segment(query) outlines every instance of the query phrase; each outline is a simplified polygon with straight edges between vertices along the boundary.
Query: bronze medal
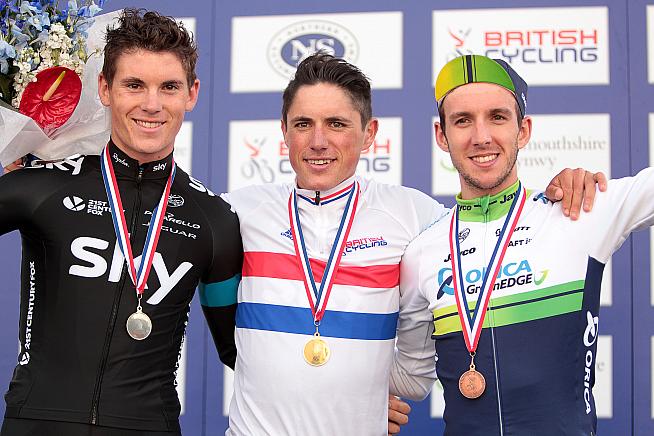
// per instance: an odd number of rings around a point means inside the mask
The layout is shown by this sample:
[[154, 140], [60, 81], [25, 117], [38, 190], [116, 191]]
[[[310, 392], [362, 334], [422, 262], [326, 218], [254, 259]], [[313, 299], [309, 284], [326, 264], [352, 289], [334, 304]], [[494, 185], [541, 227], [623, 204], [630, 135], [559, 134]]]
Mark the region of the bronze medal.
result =
[[473, 367], [462, 374], [459, 380], [459, 389], [463, 396], [469, 399], [475, 399], [480, 397], [485, 390], [486, 384], [484, 376]]
[[330, 355], [330, 350], [326, 342], [320, 338], [318, 334], [316, 334], [315, 337], [307, 342], [304, 348], [304, 358], [307, 363], [312, 366], [321, 366], [325, 364], [329, 359]]

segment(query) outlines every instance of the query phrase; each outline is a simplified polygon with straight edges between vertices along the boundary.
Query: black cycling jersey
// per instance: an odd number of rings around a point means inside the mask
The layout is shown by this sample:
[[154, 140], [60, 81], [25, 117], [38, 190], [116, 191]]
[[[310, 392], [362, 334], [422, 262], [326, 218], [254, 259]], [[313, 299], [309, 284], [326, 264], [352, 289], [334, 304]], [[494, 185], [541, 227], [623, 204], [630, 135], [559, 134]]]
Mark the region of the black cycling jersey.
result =
[[[236, 296], [242, 260], [242, 248], [237, 217], [223, 200], [178, 168], [171, 191], [165, 218], [142, 302], [143, 310], [153, 321], [152, 333], [145, 340], [137, 341], [128, 336], [125, 324], [137, 305], [136, 292], [127, 272], [125, 260], [117, 244], [98, 156], [75, 156], [55, 163], [41, 164], [0, 177], [0, 234], [19, 229], [22, 237], [22, 265], [18, 363], [6, 396], [6, 417], [51, 420], [139, 430], [162, 431], [179, 431], [180, 406], [174, 384], [176, 371], [190, 303], [196, 287], [200, 283], [202, 305], [222, 361], [233, 368], [236, 356], [233, 332]], [[153, 209], [160, 199], [172, 166], [172, 155], [162, 160], [140, 165], [110, 142], [110, 150], [135, 257], [140, 255]]]

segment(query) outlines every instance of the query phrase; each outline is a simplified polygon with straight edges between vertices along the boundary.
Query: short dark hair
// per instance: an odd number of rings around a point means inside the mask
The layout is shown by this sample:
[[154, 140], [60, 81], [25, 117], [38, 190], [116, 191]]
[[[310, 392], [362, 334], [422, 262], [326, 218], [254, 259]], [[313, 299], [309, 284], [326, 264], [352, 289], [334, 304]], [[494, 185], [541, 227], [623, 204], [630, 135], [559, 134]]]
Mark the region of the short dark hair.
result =
[[154, 52], [170, 52], [178, 57], [186, 73], [188, 86], [192, 86], [196, 79], [195, 68], [198, 56], [196, 43], [190, 34], [181, 23], [176, 22], [173, 18], [164, 16], [154, 11], [147, 11], [143, 9], [126, 8], [119, 17], [117, 27], [107, 26], [106, 43], [104, 50], [104, 63], [102, 73], [107, 83], [111, 86], [115, 75], [118, 58], [123, 54], [143, 50]]
[[360, 115], [363, 128], [372, 117], [371, 89], [369, 79], [362, 73], [360, 69], [344, 60], [322, 52], [317, 52], [303, 60], [298, 66], [294, 77], [287, 86], [283, 94], [282, 119], [286, 122], [289, 109], [297, 92], [302, 86], [323, 83], [334, 84], [346, 92], [352, 101], [353, 105]]

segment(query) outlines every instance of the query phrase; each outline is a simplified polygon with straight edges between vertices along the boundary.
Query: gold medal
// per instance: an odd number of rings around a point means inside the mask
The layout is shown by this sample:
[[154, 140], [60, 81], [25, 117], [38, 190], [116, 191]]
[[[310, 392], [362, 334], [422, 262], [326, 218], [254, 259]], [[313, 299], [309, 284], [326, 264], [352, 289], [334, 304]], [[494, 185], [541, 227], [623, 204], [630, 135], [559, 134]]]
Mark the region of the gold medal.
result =
[[304, 358], [307, 363], [312, 366], [322, 366], [329, 360], [330, 354], [330, 350], [326, 342], [320, 338], [319, 332], [316, 332], [313, 339], [309, 340], [304, 347]]
[[474, 363], [474, 354], [471, 354], [472, 358], [472, 361], [470, 365], [470, 369], [462, 374], [459, 380], [459, 390], [463, 396], [469, 399], [475, 399], [480, 397], [485, 390], [486, 384], [484, 376], [480, 372], [476, 371]]

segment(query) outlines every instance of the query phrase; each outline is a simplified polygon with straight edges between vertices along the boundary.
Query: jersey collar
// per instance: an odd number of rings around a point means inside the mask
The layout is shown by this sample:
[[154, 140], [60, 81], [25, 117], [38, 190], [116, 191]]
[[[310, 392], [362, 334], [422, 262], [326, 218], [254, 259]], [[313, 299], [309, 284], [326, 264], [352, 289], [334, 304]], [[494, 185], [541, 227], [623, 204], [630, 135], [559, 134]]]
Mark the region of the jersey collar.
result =
[[461, 199], [460, 194], [456, 196], [456, 201], [459, 206], [459, 219], [462, 221], [475, 222], [486, 222], [495, 220], [505, 216], [508, 212], [512, 203], [513, 195], [517, 190], [519, 185], [519, 179], [515, 183], [499, 193], [492, 196], [488, 195], [468, 200]]
[[326, 205], [347, 198], [351, 187], [355, 179], [354, 175], [339, 184], [335, 187], [328, 190], [321, 191], [317, 191], [298, 188], [296, 187], [299, 199], [314, 205]]
[[110, 139], [108, 145], [115, 174], [137, 178], [140, 172], [142, 179], [154, 179], [167, 178], [169, 175], [172, 167], [173, 153], [160, 160], [150, 162], [139, 165], [138, 161], [130, 157], [125, 153]]

